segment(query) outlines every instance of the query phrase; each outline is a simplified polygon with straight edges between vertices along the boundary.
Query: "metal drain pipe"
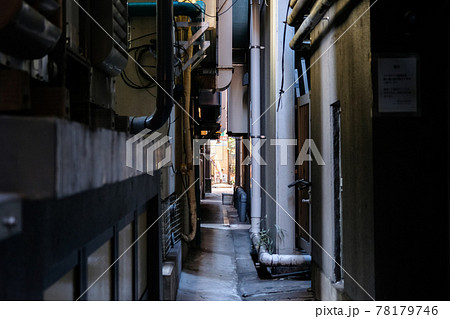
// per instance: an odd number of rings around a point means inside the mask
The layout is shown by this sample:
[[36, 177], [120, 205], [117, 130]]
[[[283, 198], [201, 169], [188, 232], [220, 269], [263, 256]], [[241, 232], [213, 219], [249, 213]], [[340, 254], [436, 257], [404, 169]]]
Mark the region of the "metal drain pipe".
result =
[[292, 39], [289, 44], [290, 48], [294, 50], [298, 48], [306, 38], [322, 19], [328, 10], [337, 0], [319, 0], [314, 4], [308, 17], [302, 23]]
[[[250, 236], [254, 247], [258, 247], [259, 253], [259, 261], [262, 265], [269, 266], [290, 266], [307, 265], [312, 261], [310, 255], [291, 255], [269, 254], [266, 247], [261, 241], [260, 237], [261, 227], [261, 190], [258, 184], [261, 184], [261, 168], [258, 162], [252, 155], [251, 162], [252, 170], [251, 205], [251, 221]], [[250, 106], [251, 120], [251, 133], [252, 145], [260, 141], [261, 137], [261, 130], [259, 118], [261, 113], [261, 102], [260, 98], [261, 94], [260, 77], [260, 55], [261, 51], [260, 42], [260, 1], [256, 0], [250, 0], [251, 9], [250, 32], [250, 90], [251, 102]]]
[[165, 0], [157, 0], [156, 10], [157, 14], [157, 81], [160, 85], [157, 89], [157, 108], [153, 115], [148, 116], [131, 118], [130, 125], [131, 133], [137, 133], [145, 129], [149, 129], [153, 131], [157, 130], [162, 127], [169, 117], [174, 104], [172, 99], [173, 93], [174, 74], [173, 65], [174, 58], [173, 49], [174, 42], [173, 31], [173, 2]]
[[[250, 99], [251, 125], [250, 129], [252, 146], [260, 142], [261, 136], [260, 127], [261, 123], [260, 119], [261, 109], [261, 101], [260, 97], [261, 93], [260, 80], [261, 75], [260, 70], [261, 65], [260, 58], [261, 53], [260, 38], [260, 0], [250, 0], [251, 12], [250, 28], [251, 26], [250, 43]], [[261, 168], [258, 161], [252, 154], [251, 159], [251, 171], [252, 175], [251, 192], [251, 233], [260, 233], [261, 211], [261, 188], [257, 185], [261, 183]]]
[[291, 26], [295, 26], [296, 23], [300, 23], [302, 21], [303, 17], [303, 16], [307, 11], [315, 0], [300, 0], [296, 1], [292, 11], [287, 20], [287, 24]]
[[283, 266], [306, 266], [310, 264], [312, 259], [310, 255], [292, 255], [272, 254], [268, 253], [267, 248], [261, 241], [260, 238], [259, 233], [251, 233], [251, 238], [253, 246], [258, 249], [258, 259], [260, 264], [268, 267]]

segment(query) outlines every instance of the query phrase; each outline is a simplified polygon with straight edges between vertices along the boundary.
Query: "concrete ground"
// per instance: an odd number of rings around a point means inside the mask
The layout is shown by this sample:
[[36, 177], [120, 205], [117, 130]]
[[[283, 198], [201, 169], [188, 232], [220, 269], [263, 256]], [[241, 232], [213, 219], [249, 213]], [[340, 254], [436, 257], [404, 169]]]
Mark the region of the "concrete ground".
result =
[[223, 191], [232, 195], [232, 191], [231, 187], [213, 187], [213, 193], [206, 195], [201, 207], [201, 246], [197, 248], [191, 248], [182, 272], [177, 296], [177, 300], [202, 301], [277, 300], [312, 300], [313, 296], [309, 289], [310, 285], [310, 280], [301, 280], [290, 277], [275, 279], [260, 279], [258, 275], [250, 254], [251, 248], [248, 229], [251, 225], [239, 222], [237, 213], [233, 206], [222, 205], [221, 196]]

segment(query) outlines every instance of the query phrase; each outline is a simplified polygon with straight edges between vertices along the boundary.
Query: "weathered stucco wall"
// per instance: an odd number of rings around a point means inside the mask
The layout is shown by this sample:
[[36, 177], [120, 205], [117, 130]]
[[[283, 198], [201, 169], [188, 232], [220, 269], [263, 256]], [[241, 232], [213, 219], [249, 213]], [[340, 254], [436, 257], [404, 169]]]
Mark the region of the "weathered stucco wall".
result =
[[[313, 245], [313, 255], [314, 267], [313, 288], [320, 299], [342, 299], [333, 294], [343, 292], [352, 299], [370, 299], [374, 294], [374, 272], [372, 174], [372, 126], [371, 121], [372, 99], [370, 31], [370, 14], [367, 10], [369, 6], [369, 1], [362, 1], [353, 9], [355, 1], [337, 1], [311, 34], [312, 45], [311, 70], [311, 99], [312, 137], [321, 152], [326, 164], [322, 167], [313, 162], [312, 171], [312, 212], [313, 236], [323, 248]], [[341, 170], [343, 186], [341, 195], [342, 211], [342, 265], [345, 270], [343, 275], [344, 283], [335, 284], [335, 263], [329, 255], [335, 257], [335, 229], [333, 157], [333, 145], [331, 104], [340, 101], [341, 113]]]

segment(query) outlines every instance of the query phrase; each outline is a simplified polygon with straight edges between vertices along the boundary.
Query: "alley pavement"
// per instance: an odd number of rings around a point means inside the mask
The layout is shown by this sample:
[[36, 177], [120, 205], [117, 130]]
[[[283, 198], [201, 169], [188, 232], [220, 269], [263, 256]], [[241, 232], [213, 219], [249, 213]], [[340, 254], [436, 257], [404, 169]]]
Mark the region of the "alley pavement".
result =
[[250, 253], [251, 249], [249, 234], [250, 223], [241, 223], [233, 206], [229, 205], [222, 205], [222, 192], [232, 194], [232, 188], [216, 187], [211, 194], [207, 194], [201, 205], [201, 246], [196, 248], [191, 248], [182, 272], [177, 296], [177, 300], [183, 301], [210, 301], [271, 300], [275, 301], [294, 300], [313, 300], [313, 296], [310, 290], [311, 282], [305, 279], [291, 276], [274, 279], [263, 279], [259, 277]]

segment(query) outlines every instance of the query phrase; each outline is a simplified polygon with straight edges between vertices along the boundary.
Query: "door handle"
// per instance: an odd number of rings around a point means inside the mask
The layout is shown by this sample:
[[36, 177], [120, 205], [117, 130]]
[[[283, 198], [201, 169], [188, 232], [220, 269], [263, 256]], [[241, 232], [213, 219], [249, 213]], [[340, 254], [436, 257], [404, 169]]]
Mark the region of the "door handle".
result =
[[298, 189], [301, 190], [306, 188], [311, 187], [312, 183], [303, 179], [299, 179], [288, 185], [288, 188], [290, 188], [298, 185]]
[[302, 203], [306, 203], [311, 204], [311, 198], [306, 198], [308, 199], [302, 199]]

